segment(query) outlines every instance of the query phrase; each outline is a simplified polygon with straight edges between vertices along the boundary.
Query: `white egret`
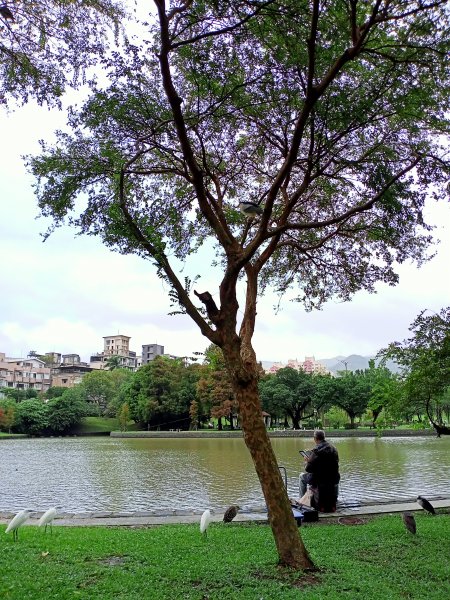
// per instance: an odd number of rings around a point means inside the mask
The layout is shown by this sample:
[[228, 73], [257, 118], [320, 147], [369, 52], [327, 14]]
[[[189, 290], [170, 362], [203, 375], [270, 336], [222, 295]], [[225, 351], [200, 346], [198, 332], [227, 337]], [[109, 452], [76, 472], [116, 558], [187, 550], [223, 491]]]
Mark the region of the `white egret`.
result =
[[41, 516], [38, 523], [38, 527], [45, 526], [45, 531], [46, 533], [47, 526], [50, 525], [50, 530], [52, 533], [52, 523], [58, 513], [58, 508], [60, 507], [53, 507], [49, 509]]
[[13, 532], [13, 540], [16, 541], [18, 540], [18, 530], [30, 517], [33, 510], [29, 509], [25, 509], [17, 513], [7, 526], [5, 533]]
[[205, 510], [201, 517], [200, 524], [200, 533], [205, 535], [206, 538], [207, 533], [207, 529], [212, 519], [211, 511], [208, 509], [206, 510]]

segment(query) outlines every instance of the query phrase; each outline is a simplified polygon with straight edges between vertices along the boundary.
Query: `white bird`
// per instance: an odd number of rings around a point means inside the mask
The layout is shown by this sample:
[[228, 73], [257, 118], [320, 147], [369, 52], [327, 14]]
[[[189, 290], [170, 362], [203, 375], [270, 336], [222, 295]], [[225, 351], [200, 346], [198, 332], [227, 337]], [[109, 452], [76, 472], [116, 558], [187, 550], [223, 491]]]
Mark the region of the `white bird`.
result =
[[50, 529], [52, 533], [52, 523], [58, 513], [58, 507], [53, 507], [49, 509], [41, 516], [38, 523], [38, 527], [45, 526], [45, 531], [46, 533], [47, 526], [50, 525]]
[[13, 532], [13, 540], [16, 541], [18, 540], [18, 529], [28, 520], [30, 516], [33, 511], [30, 509], [24, 509], [15, 515], [8, 525], [6, 529], [5, 533]]
[[255, 203], [248, 201], [240, 201], [239, 206], [240, 210], [246, 215], [252, 217], [256, 215], [262, 215], [263, 213], [263, 208], [259, 205]]
[[200, 524], [200, 533], [205, 535], [206, 538], [207, 533], [207, 529], [212, 519], [211, 511], [208, 509], [206, 510], [205, 510], [201, 517]]

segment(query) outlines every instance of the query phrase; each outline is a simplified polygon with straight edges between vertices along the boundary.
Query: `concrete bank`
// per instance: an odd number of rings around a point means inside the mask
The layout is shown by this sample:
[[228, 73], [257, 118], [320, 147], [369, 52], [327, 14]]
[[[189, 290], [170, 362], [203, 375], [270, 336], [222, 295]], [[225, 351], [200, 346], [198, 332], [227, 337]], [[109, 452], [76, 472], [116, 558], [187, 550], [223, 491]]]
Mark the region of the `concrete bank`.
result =
[[[175, 510], [169, 513], [156, 511], [127, 513], [102, 512], [80, 513], [75, 514], [61, 513], [54, 521], [55, 526], [98, 526], [145, 527], [170, 524], [186, 524], [199, 523], [203, 510], [195, 511]], [[411, 500], [399, 502], [379, 502], [375, 504], [368, 503], [357, 506], [348, 506], [344, 504], [339, 504], [336, 513], [319, 513], [319, 519], [336, 520], [342, 517], [350, 516], [367, 517], [376, 515], [400, 513], [406, 511], [424, 511], [412, 498]], [[264, 507], [250, 511], [240, 511], [233, 522], [239, 523], [252, 522], [267, 523], [267, 513]], [[450, 498], [429, 498], [436, 510], [445, 509], [450, 509]], [[0, 512], [0, 524], [6, 524], [15, 514], [11, 512]], [[27, 524], [36, 526], [42, 513], [38, 512], [32, 514]], [[223, 510], [212, 511], [212, 521], [221, 522], [223, 518]]]
[[[204, 430], [202, 431], [174, 431], [125, 431], [127, 432], [115, 431], [111, 432], [110, 436], [117, 438], [224, 438], [242, 438], [243, 434], [241, 430], [220, 432]], [[388, 429], [379, 431], [373, 430], [356, 430], [326, 430], [326, 434], [328, 438], [351, 437], [411, 437], [436, 436], [435, 431], [430, 429], [424, 430], [414, 430]], [[269, 431], [269, 437], [274, 438], [312, 438], [314, 430], [277, 430]]]

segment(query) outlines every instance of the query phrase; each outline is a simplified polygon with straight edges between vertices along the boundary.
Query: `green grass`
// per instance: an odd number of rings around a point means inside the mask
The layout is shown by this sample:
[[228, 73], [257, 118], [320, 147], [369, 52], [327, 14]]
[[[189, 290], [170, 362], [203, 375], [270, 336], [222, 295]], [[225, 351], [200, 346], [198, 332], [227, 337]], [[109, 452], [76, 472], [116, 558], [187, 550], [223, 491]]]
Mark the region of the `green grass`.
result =
[[147, 528], [110, 528], [98, 527], [80, 528], [54, 527], [52, 535], [34, 527], [23, 527], [15, 544], [11, 535], [4, 536], [4, 526], [0, 526], [0, 598], [23, 600], [82, 598], [92, 600], [156, 599], [237, 600], [281, 599], [326, 600], [400, 600], [422, 598], [426, 595], [427, 600], [446, 599], [450, 597], [450, 514], [442, 514], [435, 517], [419, 513], [416, 517], [418, 533], [415, 537], [406, 531], [399, 515], [375, 518], [360, 526], [313, 524], [301, 528], [302, 536], [318, 571], [303, 574], [276, 566], [277, 558], [270, 529], [265, 524], [211, 524], [207, 540], [201, 538], [198, 525], [171, 525]]
[[71, 433], [79, 435], [85, 434], [86, 435], [94, 433], [109, 433], [112, 431], [118, 430], [120, 428], [119, 424], [118, 419], [114, 418], [100, 417], [84, 417], [79, 425]]

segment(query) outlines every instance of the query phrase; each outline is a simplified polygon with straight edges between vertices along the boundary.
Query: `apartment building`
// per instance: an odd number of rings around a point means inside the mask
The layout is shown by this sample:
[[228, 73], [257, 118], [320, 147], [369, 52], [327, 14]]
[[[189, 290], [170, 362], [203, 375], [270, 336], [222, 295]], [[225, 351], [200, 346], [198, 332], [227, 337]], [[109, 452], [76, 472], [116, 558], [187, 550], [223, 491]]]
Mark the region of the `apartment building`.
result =
[[52, 367], [52, 386], [66, 387], [69, 388], [79, 384], [87, 373], [91, 372], [92, 368], [86, 363], [81, 361], [79, 354], [67, 354], [63, 355], [59, 355], [60, 362]]
[[142, 365], [148, 364], [150, 362], [157, 356], [164, 356], [164, 346], [157, 344], [148, 344], [146, 345], [142, 345]]
[[129, 350], [129, 340], [132, 339], [128, 336], [118, 334], [114, 336], [104, 336], [104, 348], [102, 352], [90, 356], [90, 367], [93, 369], [102, 369], [107, 368], [106, 365], [108, 359], [114, 356], [119, 357], [119, 367], [134, 371], [137, 369], [137, 366], [140, 361], [135, 352]]
[[321, 374], [323, 375], [329, 373], [325, 366], [318, 361], [317, 361], [314, 356], [311, 357], [306, 357], [301, 366], [301, 367], [305, 372], [315, 374]]
[[275, 363], [265, 372], [272, 373], [276, 373], [279, 369], [287, 367], [292, 368], [298, 371], [302, 370], [308, 373], [317, 374], [326, 374], [329, 372], [323, 364], [316, 360], [314, 356], [309, 357], [305, 357], [305, 361], [301, 362], [296, 359], [289, 359], [286, 365], [280, 362]]
[[51, 384], [51, 369], [44, 364], [46, 363], [37, 357], [17, 358], [6, 357], [5, 353], [0, 352], [0, 396], [2, 388], [12, 388], [25, 390], [28, 389], [35, 389], [36, 391], [43, 392], [47, 391]]

